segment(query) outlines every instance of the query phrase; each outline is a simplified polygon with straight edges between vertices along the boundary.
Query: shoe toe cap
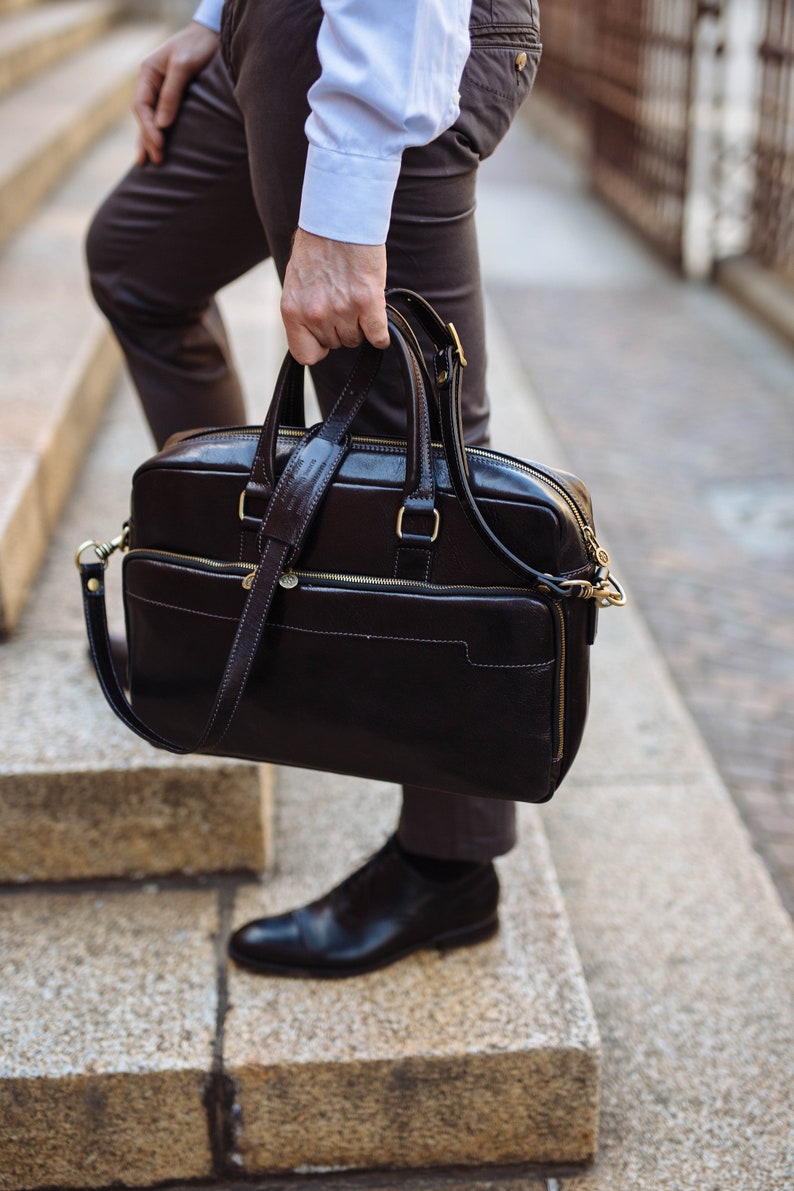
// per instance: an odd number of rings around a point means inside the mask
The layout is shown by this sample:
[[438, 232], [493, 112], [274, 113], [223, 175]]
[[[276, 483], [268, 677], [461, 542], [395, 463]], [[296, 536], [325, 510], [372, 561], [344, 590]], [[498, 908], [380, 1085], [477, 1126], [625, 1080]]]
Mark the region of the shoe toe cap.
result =
[[234, 932], [229, 943], [229, 955], [238, 961], [256, 966], [279, 965], [290, 965], [303, 958], [305, 950], [302, 937], [294, 913], [260, 919], [249, 922]]

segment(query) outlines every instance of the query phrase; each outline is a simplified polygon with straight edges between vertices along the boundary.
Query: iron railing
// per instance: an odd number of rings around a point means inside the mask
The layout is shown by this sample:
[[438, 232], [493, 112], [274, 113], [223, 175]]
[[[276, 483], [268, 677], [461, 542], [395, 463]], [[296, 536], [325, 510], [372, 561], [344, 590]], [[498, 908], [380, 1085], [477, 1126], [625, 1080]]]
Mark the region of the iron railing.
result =
[[765, 265], [794, 275], [794, 0], [542, 0], [544, 55], [538, 85], [574, 112], [586, 127], [591, 153], [590, 166], [594, 187], [634, 223], [670, 258], [692, 273], [705, 276], [716, 260], [747, 251]]
[[758, 128], [750, 252], [762, 263], [794, 277], [794, 3], [790, 0], [765, 0], [766, 14], [763, 36], [759, 51], [761, 61]]

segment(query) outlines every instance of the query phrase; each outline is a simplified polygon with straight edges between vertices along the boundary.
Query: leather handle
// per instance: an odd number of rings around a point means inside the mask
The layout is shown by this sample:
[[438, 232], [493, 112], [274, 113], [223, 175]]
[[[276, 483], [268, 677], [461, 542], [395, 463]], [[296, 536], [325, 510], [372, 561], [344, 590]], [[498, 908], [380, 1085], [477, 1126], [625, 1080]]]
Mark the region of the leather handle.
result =
[[[397, 351], [407, 397], [408, 421], [405, 495], [406, 505], [422, 504], [416, 511], [433, 511], [434, 483], [431, 454], [430, 412], [428, 406], [429, 379], [415, 336], [398, 312], [389, 310], [388, 314], [393, 350]], [[255, 509], [253, 502], [259, 501], [259, 517], [252, 513], [244, 521], [252, 528], [258, 528], [264, 510], [261, 502], [266, 502], [276, 486], [276, 455], [278, 431], [287, 409], [293, 418], [299, 414], [299, 424], [304, 423], [303, 396], [304, 368], [288, 353], [282, 365], [271, 402], [258, 441], [246, 489], [245, 509]], [[346, 417], [346, 410], [353, 404], [360, 405], [373, 384], [384, 353], [364, 342], [351, 374], [326, 422]]]
[[491, 552], [530, 585], [545, 593], [560, 598], [569, 598], [572, 591], [561, 586], [559, 580], [533, 568], [508, 549], [492, 529], [481, 512], [469, 482], [469, 470], [462, 427], [462, 380], [463, 362], [459, 343], [449, 324], [444, 323], [430, 303], [414, 291], [396, 288], [387, 292], [389, 297], [399, 297], [418, 321], [436, 350], [436, 376], [445, 375], [446, 379], [437, 385], [438, 409], [440, 414], [442, 442], [454, 491], [472, 526]]
[[[429, 303], [414, 291], [399, 287], [391, 287], [384, 292], [387, 298], [402, 299], [421, 322], [436, 350], [450, 345], [451, 341], [447, 326]], [[305, 428], [305, 370], [299, 367], [290, 370], [284, 379], [279, 424], [295, 428]], [[424, 364], [423, 353], [410, 325], [403, 319], [399, 326], [405, 337], [409, 339], [418, 359]], [[424, 367], [424, 376], [428, 392], [432, 391], [432, 382], [429, 374]], [[392, 316], [398, 316], [399, 312], [390, 304], [386, 307]], [[431, 426], [433, 410], [431, 405]]]

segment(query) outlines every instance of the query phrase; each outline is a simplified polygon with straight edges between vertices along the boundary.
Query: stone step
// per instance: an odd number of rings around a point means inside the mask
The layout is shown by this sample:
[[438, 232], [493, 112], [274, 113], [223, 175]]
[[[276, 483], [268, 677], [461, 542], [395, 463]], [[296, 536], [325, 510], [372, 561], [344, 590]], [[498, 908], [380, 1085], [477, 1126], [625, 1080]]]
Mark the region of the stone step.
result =
[[126, 25], [107, 34], [91, 46], [82, 49], [0, 99], [0, 245], [12, 234], [102, 132], [110, 128], [129, 104], [131, 84], [141, 59], [165, 34], [165, 26], [152, 23]]
[[22, 83], [44, 69], [94, 40], [114, 23], [121, 13], [121, 6], [117, 0], [60, 0], [29, 9], [22, 9], [0, 16], [0, 94]]
[[486, 944], [452, 953], [421, 952], [384, 971], [344, 981], [294, 981], [226, 970], [222, 950], [230, 929], [250, 916], [289, 906], [323, 892], [380, 844], [394, 819], [398, 794], [394, 787], [280, 770], [277, 872], [259, 885], [199, 889], [147, 888], [0, 894], [0, 925], [5, 972], [0, 992], [4, 1057], [0, 1082], [4, 1188], [144, 1186], [168, 1180], [206, 1179], [292, 1170], [582, 1161], [594, 1151], [599, 1097], [599, 1038], [535, 809], [522, 813], [523, 846], [499, 863], [504, 892], [501, 933]]
[[0, 253], [0, 288], [4, 296], [4, 312], [0, 327], [0, 355], [4, 361], [0, 384], [0, 422], [4, 428], [0, 450], [0, 637], [15, 627], [78, 467], [89, 444], [118, 370], [118, 352], [89, 298], [84, 272], [82, 240], [87, 221], [105, 191], [130, 163], [133, 130], [127, 123], [88, 152], [82, 164]]
[[[65, 511], [17, 632], [0, 649], [0, 882], [64, 881], [103, 877], [138, 877], [162, 874], [262, 869], [267, 859], [270, 768], [200, 757], [180, 758], [152, 749], [117, 722], [106, 705], [88, 660], [73, 553], [82, 540], [119, 527], [126, 515], [130, 474], [151, 449], [132, 395], [126, 386], [117, 393]], [[113, 619], [122, 624], [117, 588]]]
[[[105, 704], [88, 663], [73, 553], [83, 539], [113, 537], [128, 514], [130, 474], [153, 450], [132, 393], [126, 385], [118, 391], [63, 514], [15, 635], [0, 648], [0, 881], [61, 881], [154, 874], [263, 869], [268, 854], [269, 768], [202, 758], [179, 759], [150, 748], [119, 724]], [[80, 238], [89, 205], [95, 204], [98, 181], [103, 189], [119, 175], [129, 157], [131, 128], [121, 128], [99, 144], [48, 208], [9, 247], [0, 263], [0, 287], [15, 299], [9, 306], [16, 320], [3, 347], [16, 385], [1, 406], [5, 445], [0, 451], [6, 511], [0, 574], [19, 605], [22, 582], [31, 583], [33, 553], [40, 557], [58, 516], [58, 509], [99, 417], [106, 387], [117, 361], [99, 317], [91, 310], [79, 261]], [[274, 271], [266, 267], [250, 273], [227, 293], [243, 375], [252, 391], [268, 392], [282, 352]], [[113, 572], [109, 577], [117, 625], [122, 621]], [[53, 260], [62, 268], [70, 256], [70, 271], [54, 274]], [[264, 399], [257, 401], [257, 417], [264, 416]]]

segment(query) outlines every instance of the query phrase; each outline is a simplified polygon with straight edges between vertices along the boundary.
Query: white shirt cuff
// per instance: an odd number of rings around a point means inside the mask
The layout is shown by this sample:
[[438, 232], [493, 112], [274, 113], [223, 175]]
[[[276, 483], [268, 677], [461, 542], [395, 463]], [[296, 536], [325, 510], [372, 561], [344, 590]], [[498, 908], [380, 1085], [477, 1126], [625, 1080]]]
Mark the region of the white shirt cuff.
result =
[[391, 207], [400, 169], [400, 159], [386, 159], [350, 155], [310, 143], [303, 186], [299, 226], [310, 233], [343, 242], [368, 245], [380, 245], [386, 242], [391, 216]]
[[201, 1], [192, 19], [216, 32], [220, 32], [221, 12], [224, 0], [201, 0]]

